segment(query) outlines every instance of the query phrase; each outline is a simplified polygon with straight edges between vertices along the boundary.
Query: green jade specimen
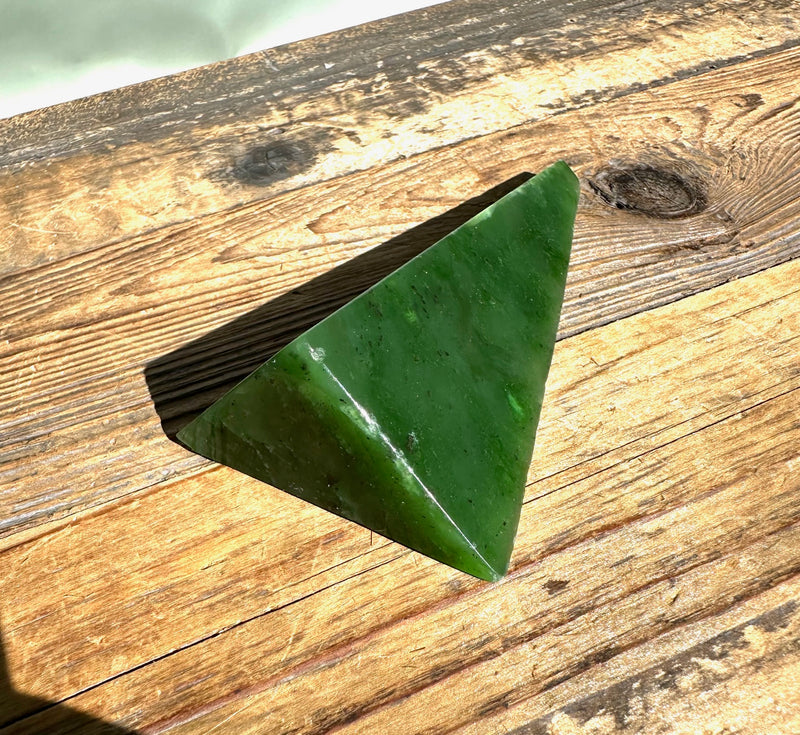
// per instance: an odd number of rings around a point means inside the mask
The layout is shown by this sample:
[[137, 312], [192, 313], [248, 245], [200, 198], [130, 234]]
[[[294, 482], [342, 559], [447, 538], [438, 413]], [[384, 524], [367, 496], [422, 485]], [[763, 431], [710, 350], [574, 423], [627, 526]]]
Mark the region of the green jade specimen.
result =
[[355, 522], [437, 560], [482, 579], [495, 581], [505, 574], [511, 556], [563, 298], [579, 190], [577, 178], [566, 164], [560, 161], [524, 183], [283, 348], [180, 432], [179, 440], [203, 456], [229, 466]]

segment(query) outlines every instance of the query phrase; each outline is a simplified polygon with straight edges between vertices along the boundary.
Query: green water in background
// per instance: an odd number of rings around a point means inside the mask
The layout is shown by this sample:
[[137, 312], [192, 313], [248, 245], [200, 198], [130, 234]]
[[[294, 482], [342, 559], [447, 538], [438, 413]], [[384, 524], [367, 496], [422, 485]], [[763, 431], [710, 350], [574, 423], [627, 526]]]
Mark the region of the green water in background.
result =
[[0, 118], [26, 111], [324, 33], [433, 4], [443, 0], [384, 0], [379, 4], [337, 0], [0, 0]]

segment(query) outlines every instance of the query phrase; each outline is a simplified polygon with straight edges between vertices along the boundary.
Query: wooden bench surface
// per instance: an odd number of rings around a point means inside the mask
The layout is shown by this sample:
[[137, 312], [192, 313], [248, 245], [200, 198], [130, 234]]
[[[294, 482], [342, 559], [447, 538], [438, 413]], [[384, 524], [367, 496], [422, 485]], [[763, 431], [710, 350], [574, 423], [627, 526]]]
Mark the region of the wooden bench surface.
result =
[[[794, 0], [456, 0], [446, 4], [0, 121], [0, 735], [80, 733], [380, 733], [560, 735], [651, 733], [800, 733], [800, 13]], [[282, 345], [508, 190], [524, 171], [535, 172], [561, 158], [580, 176], [582, 189], [565, 304], [510, 574], [496, 584], [480, 582], [188, 451], [171, 440], [176, 430]]]

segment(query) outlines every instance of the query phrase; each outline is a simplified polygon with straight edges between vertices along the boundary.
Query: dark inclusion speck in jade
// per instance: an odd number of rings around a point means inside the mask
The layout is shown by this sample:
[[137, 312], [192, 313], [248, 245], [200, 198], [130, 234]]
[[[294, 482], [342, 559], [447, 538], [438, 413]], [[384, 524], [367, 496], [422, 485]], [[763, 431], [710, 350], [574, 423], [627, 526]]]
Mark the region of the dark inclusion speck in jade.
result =
[[348, 519], [434, 559], [485, 580], [498, 580], [508, 571], [563, 298], [579, 190], [577, 178], [566, 164], [560, 161], [530, 179], [289, 344], [177, 434], [180, 441], [203, 456], [229, 466]]

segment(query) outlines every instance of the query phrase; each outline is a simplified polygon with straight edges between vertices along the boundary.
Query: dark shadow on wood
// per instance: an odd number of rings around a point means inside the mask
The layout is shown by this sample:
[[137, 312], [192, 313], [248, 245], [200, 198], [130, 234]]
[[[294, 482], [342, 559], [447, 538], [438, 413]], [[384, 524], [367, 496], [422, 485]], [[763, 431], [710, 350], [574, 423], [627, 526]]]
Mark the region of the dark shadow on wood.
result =
[[14, 689], [3, 645], [2, 631], [0, 631], [0, 733], [18, 735], [136, 735], [135, 731], [118, 725], [103, 721], [65, 705], [44, 699], [23, 694]]
[[478, 213], [533, 176], [529, 173], [522, 173], [476, 197], [372, 249], [190, 343], [149, 363], [145, 369], [146, 382], [165, 433], [170, 439], [185, 425], [261, 364], [306, 330], [369, 288]]

